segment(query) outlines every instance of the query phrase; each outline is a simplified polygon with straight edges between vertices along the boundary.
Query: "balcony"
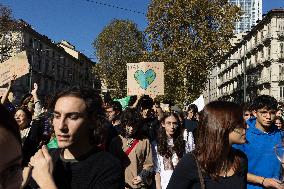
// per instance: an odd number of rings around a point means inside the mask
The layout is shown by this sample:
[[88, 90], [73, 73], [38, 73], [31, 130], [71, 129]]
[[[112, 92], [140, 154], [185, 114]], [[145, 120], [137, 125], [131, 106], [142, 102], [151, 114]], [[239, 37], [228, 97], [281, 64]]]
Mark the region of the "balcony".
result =
[[284, 75], [279, 75], [278, 80], [280, 81], [284, 81]]
[[259, 48], [265, 45], [263, 44], [262, 40], [257, 40], [256, 46], [258, 47], [256, 48]]
[[278, 39], [280, 40], [284, 40], [284, 31], [278, 31]]
[[256, 64], [250, 64], [245, 67], [247, 68], [245, 69], [250, 70], [256, 67]]
[[276, 98], [278, 102], [284, 102], [284, 97], [278, 97]]
[[272, 38], [271, 34], [269, 33], [267, 33], [262, 40], [263, 43], [265, 43], [271, 40]]
[[278, 61], [284, 61], [284, 53], [282, 51], [278, 56]]
[[258, 63], [262, 64], [260, 65], [265, 65], [271, 63], [272, 59], [271, 61], [270, 55], [269, 57], [266, 57], [262, 58], [262, 61]]
[[259, 78], [258, 82], [257, 80], [257, 85], [262, 85], [263, 84], [270, 83], [270, 78], [268, 77], [262, 77], [264, 78]]

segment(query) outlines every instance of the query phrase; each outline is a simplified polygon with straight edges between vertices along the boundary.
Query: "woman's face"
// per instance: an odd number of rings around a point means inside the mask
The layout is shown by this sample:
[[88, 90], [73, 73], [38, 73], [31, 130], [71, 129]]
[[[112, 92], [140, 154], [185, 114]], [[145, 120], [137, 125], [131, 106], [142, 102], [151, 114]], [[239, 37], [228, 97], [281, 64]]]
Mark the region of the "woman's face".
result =
[[16, 112], [14, 117], [20, 128], [26, 128], [29, 123], [29, 121], [26, 114], [23, 110], [19, 109], [21, 110], [19, 110]]
[[16, 189], [20, 188], [22, 180], [22, 169], [21, 165], [22, 157], [21, 146], [13, 135], [8, 131], [4, 128], [0, 126], [0, 155], [1, 153], [0, 160], [0, 188], [7, 189]]
[[126, 128], [126, 134], [129, 138], [130, 137], [136, 133], [137, 129], [136, 127], [130, 125], [126, 125], [125, 130]]
[[276, 113], [276, 117], [277, 116], [281, 117], [283, 113], [282, 110], [278, 110]]
[[278, 129], [282, 129], [283, 126], [280, 120], [278, 119], [275, 120], [275, 125], [276, 125]]
[[244, 144], [246, 141], [246, 129], [244, 128], [236, 128], [231, 132], [229, 134], [229, 142], [231, 145], [234, 144]]
[[178, 126], [178, 121], [175, 117], [171, 115], [171, 116], [165, 118], [165, 120], [162, 124], [162, 127], [164, 127], [167, 135], [168, 137], [172, 137], [174, 134]]

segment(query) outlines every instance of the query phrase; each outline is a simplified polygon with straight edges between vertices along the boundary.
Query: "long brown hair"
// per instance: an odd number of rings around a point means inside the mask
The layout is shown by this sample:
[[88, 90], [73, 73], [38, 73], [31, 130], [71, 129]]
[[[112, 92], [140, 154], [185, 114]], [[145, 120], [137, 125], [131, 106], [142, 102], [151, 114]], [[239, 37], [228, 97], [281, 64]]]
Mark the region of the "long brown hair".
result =
[[220, 174], [224, 171], [233, 167], [235, 173], [240, 170], [240, 157], [234, 155], [231, 149], [229, 142], [229, 133], [233, 131], [236, 128], [245, 128], [244, 121], [242, 117], [242, 108], [238, 105], [232, 102], [214, 101], [206, 105], [204, 109], [200, 115], [200, 121], [197, 130], [197, 135], [196, 148], [195, 152], [199, 163], [203, 171], [207, 174], [213, 179], [217, 180]]
[[162, 119], [160, 120], [161, 124], [165, 124], [166, 117], [167, 118], [171, 116], [175, 117], [176, 120], [178, 125], [173, 136], [173, 142], [174, 144], [173, 149], [171, 150], [169, 145], [168, 144], [166, 132], [165, 128], [161, 126], [160, 129], [160, 131], [158, 135], [158, 146], [157, 144], [158, 153], [162, 156], [168, 158], [172, 156], [173, 154], [172, 150], [175, 152], [180, 159], [184, 154], [185, 152], [185, 142], [183, 139], [183, 128], [179, 120], [179, 118], [177, 114], [172, 112], [170, 113], [166, 112], [168, 113], [165, 113]]

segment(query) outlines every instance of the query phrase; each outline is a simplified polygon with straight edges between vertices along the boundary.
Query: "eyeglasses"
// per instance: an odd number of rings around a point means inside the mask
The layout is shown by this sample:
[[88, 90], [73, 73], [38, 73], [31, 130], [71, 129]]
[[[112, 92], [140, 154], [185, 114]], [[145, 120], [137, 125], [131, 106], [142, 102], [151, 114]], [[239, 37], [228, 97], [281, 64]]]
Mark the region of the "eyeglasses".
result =
[[[241, 135], [245, 134], [239, 129], [236, 128], [232, 131], [240, 135]], [[243, 128], [241, 128], [245, 130], [247, 129]]]
[[178, 123], [176, 122], [172, 122], [169, 121], [165, 122], [165, 125], [171, 126], [172, 125], [176, 127], [178, 126]]
[[260, 115], [264, 117], [267, 117], [268, 115], [273, 116], [277, 115], [276, 114], [276, 112], [274, 111], [259, 111]]

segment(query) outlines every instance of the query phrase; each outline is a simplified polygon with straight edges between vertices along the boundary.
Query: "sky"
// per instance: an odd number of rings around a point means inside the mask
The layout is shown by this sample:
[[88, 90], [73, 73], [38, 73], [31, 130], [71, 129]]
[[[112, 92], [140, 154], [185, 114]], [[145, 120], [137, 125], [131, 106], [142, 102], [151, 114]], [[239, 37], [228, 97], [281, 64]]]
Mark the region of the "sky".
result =
[[[137, 24], [139, 30], [143, 31], [147, 26], [147, 20], [146, 15], [148, 6], [151, 0], [0, 0], [0, 3], [10, 7], [13, 12], [13, 16], [18, 19], [22, 19], [29, 23], [35, 30], [41, 34], [48, 36], [52, 41], [59, 42], [62, 40], [66, 40], [76, 47], [77, 50], [83, 53], [87, 56], [96, 60], [92, 44], [94, 40], [103, 29], [114, 19], [127, 19], [132, 21]], [[263, 0], [263, 14], [274, 8], [284, 7], [284, 0]]]

